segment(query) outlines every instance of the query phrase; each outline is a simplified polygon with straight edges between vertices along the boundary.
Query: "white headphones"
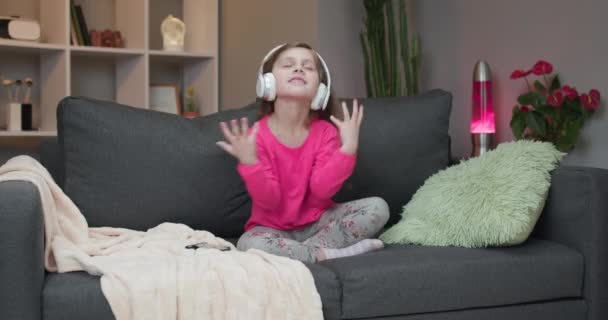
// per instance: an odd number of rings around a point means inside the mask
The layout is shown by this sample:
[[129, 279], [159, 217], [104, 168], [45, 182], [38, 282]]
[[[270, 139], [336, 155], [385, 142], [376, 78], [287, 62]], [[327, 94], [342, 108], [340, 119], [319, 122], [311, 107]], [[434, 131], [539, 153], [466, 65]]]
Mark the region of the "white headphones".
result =
[[[274, 75], [270, 72], [262, 74], [264, 65], [269, 57], [275, 52], [284, 46], [286, 44], [281, 44], [270, 51], [264, 58], [259, 68], [256, 86], [256, 93], [258, 98], [261, 98], [267, 101], [273, 101], [276, 97], [276, 81]], [[328, 67], [321, 56], [314, 50], [313, 50], [318, 57], [322, 65], [327, 78], [327, 85], [321, 82], [319, 85], [317, 92], [311, 103], [311, 110], [324, 110], [328, 104], [331, 86], [331, 78]]]

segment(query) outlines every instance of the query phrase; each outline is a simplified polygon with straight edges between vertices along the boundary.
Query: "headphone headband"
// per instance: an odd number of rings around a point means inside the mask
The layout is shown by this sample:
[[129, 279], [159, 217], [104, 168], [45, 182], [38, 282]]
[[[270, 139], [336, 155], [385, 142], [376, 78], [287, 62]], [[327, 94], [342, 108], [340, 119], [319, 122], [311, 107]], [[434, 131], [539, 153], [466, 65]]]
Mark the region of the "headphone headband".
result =
[[[317, 56], [321, 62], [325, 74], [327, 78], [327, 93], [324, 98], [322, 108], [324, 109], [328, 103], [331, 90], [331, 78], [329, 70], [324, 60], [319, 53], [315, 49], [311, 49]], [[261, 76], [263, 75], [263, 69], [264, 65], [271, 56], [278, 50], [288, 44], [284, 43], [275, 47], [266, 54], [261, 63], [258, 71], [258, 75]]]

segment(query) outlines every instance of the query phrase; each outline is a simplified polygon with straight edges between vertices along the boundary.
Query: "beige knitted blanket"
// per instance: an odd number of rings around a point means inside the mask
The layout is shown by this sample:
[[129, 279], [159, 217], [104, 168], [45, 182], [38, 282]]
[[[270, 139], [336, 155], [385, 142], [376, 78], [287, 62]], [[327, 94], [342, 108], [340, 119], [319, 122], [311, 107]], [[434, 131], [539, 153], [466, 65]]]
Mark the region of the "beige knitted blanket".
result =
[[[76, 206], [54, 181], [46, 169], [35, 158], [22, 155], [12, 158], [0, 167], [0, 181], [13, 180], [24, 180], [32, 183], [39, 189], [45, 224], [45, 268], [51, 272], [85, 271], [90, 274], [101, 276], [101, 288], [117, 320], [165, 319], [322, 319], [321, 301], [310, 272], [301, 262], [252, 249], [246, 252], [237, 251], [232, 244], [205, 231], [194, 230], [182, 224], [164, 223], [145, 232], [119, 228], [89, 228], [84, 217]], [[201, 242], [229, 245], [233, 250], [223, 251], [215, 249], [186, 249], [184, 246]]]

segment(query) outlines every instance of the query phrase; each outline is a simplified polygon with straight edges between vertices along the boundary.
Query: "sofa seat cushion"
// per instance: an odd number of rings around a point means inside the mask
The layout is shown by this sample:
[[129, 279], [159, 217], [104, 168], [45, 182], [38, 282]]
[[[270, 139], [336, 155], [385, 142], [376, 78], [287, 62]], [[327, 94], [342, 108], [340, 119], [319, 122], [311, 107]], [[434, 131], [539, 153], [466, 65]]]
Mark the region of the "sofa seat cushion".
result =
[[[60, 273], [48, 273], [43, 291], [43, 320], [67, 320], [72, 319], [105, 320], [115, 319], [108, 303], [101, 289], [100, 277], [91, 275], [83, 272]], [[323, 305], [324, 320], [338, 319], [341, 313], [340, 294], [340, 287], [337, 276], [330, 270], [318, 264], [306, 264], [312, 274]]]
[[[304, 263], [306, 267], [310, 270], [313, 276], [317, 290], [321, 296], [323, 312], [325, 320], [336, 319], [340, 319], [341, 311], [341, 287], [337, 275], [327, 268], [320, 264], [312, 263]], [[224, 238], [236, 246], [239, 238]]]
[[337, 273], [342, 286], [342, 317], [349, 319], [447, 311], [460, 309], [496, 306], [581, 296], [583, 273], [583, 256], [576, 251], [557, 243], [534, 239], [530, 239], [520, 246], [485, 249], [407, 245], [389, 245], [383, 250], [359, 256], [325, 261], [321, 264]]

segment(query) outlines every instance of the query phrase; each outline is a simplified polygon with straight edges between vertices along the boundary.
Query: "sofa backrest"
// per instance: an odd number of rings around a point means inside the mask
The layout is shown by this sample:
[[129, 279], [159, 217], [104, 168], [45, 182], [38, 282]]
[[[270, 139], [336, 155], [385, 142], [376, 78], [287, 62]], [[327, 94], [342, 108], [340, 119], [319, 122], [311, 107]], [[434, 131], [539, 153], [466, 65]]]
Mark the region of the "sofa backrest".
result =
[[399, 221], [402, 208], [429, 176], [448, 166], [450, 157], [449, 123], [452, 97], [450, 93], [436, 89], [416, 96], [371, 98], [360, 100], [364, 107], [364, 117], [360, 134], [360, 143], [355, 171], [335, 197], [336, 201], [345, 201], [372, 196], [382, 197], [389, 205], [391, 214], [387, 227]]
[[63, 166], [64, 166], [62, 157], [61, 156], [61, 151], [59, 147], [58, 138], [56, 137], [43, 137], [41, 139], [39, 151], [41, 164], [47, 169], [57, 184], [63, 189], [63, 181], [64, 177]]
[[136, 108], [111, 102], [81, 97], [66, 97], [60, 102], [57, 113], [60, 156], [63, 160], [63, 189], [80, 209], [91, 227], [106, 226], [145, 230], [164, 222], [183, 223], [197, 229], [209, 230], [222, 237], [234, 237], [241, 233], [245, 222], [249, 215], [251, 204], [245, 188], [236, 170], [236, 161], [215, 145], [220, 138], [217, 122], [234, 117], [248, 117], [252, 120], [256, 117], [257, 111], [255, 105], [192, 120], [171, 114]]
[[[126, 106], [111, 102], [81, 97], [66, 97], [61, 101], [57, 112], [58, 122], [58, 138], [45, 140], [41, 147], [41, 160], [67, 194], [83, 212], [90, 226], [109, 226], [145, 230], [164, 222], [184, 223], [196, 229], [204, 229], [223, 237], [238, 237], [242, 232], [251, 210], [251, 202], [244, 185], [235, 169], [236, 161], [216, 146], [215, 142], [222, 139], [217, 123], [235, 118], [247, 117], [251, 121], [256, 120], [258, 104], [254, 103], [237, 110], [229, 110], [191, 120], [174, 115]], [[397, 221], [402, 207], [429, 175], [447, 166], [449, 159], [449, 139], [448, 132], [451, 95], [443, 90], [434, 90], [415, 97], [361, 99], [365, 107], [365, 117], [361, 131], [359, 155], [354, 174], [335, 197], [335, 201], [346, 201], [368, 196], [379, 196], [387, 200], [391, 209], [391, 223]]]

